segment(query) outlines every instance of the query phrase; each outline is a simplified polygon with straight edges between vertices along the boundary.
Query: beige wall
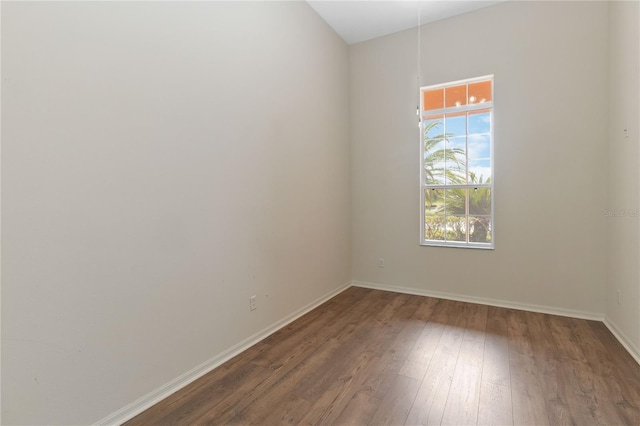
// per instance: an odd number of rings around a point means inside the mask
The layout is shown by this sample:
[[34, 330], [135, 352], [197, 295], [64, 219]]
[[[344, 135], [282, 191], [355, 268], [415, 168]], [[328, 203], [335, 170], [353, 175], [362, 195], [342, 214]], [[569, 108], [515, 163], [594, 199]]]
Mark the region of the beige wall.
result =
[[[533, 306], [579, 315], [601, 316], [604, 311], [606, 221], [603, 214], [606, 199], [607, 117], [607, 2], [508, 2], [422, 27], [422, 86], [490, 74], [495, 76], [495, 251], [419, 246], [419, 138], [416, 120], [417, 86], [416, 82], [417, 30], [413, 29], [352, 46], [350, 52], [350, 109], [352, 200], [352, 277], [355, 281], [406, 288], [420, 292], [433, 292]], [[385, 268], [376, 267], [377, 258], [385, 258]]]
[[[87, 424], [101, 419], [349, 281], [350, 271], [348, 108], [348, 48], [305, 2], [234, 3], [230, 2], [2, 2], [2, 225], [2, 424]], [[249, 296], [258, 297], [258, 309], [249, 313]]]
[[[640, 207], [640, 152], [638, 148], [640, 141], [640, 41], [640, 3], [612, 1], [609, 5], [609, 144], [607, 200], [607, 208], [611, 213], [607, 220], [607, 230], [608, 242], [607, 251], [606, 320], [640, 359], [640, 233], [638, 211]], [[628, 137], [625, 137], [624, 128], [628, 128]], [[618, 303], [618, 291], [621, 296]]]
[[[86, 424], [109, 415], [350, 281], [541, 308], [579, 315], [603, 315], [637, 352], [640, 342], [639, 219], [605, 217], [605, 209], [638, 209], [638, 16], [638, 2], [510, 2], [422, 27], [422, 86], [488, 74], [495, 74], [496, 250], [419, 247], [419, 145], [415, 110], [417, 99], [417, 31], [411, 30], [347, 47], [306, 4], [297, 2], [241, 3], [2, 3], [2, 422], [8, 424]], [[630, 126], [630, 139], [620, 136], [623, 116]], [[248, 298], [256, 293], [259, 309], [248, 312]], [[376, 267], [377, 258], [385, 258], [385, 268]]]

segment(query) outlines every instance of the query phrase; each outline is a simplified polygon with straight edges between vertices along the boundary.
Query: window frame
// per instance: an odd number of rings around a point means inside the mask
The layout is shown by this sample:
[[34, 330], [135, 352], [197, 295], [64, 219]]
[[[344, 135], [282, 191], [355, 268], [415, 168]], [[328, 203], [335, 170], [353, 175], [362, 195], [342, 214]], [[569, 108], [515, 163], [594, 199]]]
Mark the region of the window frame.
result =
[[[420, 87], [419, 91], [420, 101], [419, 111], [420, 163], [420, 245], [431, 247], [449, 247], [483, 249], [495, 250], [495, 197], [494, 186], [495, 180], [494, 145], [494, 117], [495, 113], [494, 82], [494, 74]], [[465, 136], [466, 173], [469, 173], [468, 141], [469, 135], [467, 111], [490, 109], [490, 158], [491, 179], [489, 184], [461, 184], [450, 184], [445, 181], [440, 185], [429, 185], [425, 183], [425, 140], [424, 129], [425, 117], [441, 115], [445, 118], [447, 114], [464, 113], [467, 118], [467, 126]], [[434, 240], [426, 240], [426, 214], [425, 210], [426, 200], [425, 191], [429, 189], [463, 189], [472, 190], [476, 188], [489, 188], [491, 196], [491, 212], [490, 217], [491, 241], [487, 243], [473, 242], [469, 241], [469, 230], [467, 225], [466, 236], [466, 241]], [[489, 102], [458, 106], [446, 107], [446, 97], [443, 103], [443, 108], [424, 111], [424, 92], [439, 89], [446, 91], [446, 88], [465, 84], [467, 85], [484, 81], [491, 81], [491, 98]], [[469, 210], [469, 196], [467, 191], [465, 202], [465, 216], [468, 226]]]

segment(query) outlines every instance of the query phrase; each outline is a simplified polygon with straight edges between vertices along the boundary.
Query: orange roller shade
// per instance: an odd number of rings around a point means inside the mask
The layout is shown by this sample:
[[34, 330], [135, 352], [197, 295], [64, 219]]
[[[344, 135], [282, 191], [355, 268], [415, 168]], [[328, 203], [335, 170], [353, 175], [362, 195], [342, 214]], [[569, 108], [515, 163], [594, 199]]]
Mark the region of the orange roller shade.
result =
[[469, 84], [469, 104], [485, 102], [492, 100], [492, 81], [481, 81], [483, 82], [473, 83]]
[[436, 90], [432, 90], [423, 92], [423, 110], [426, 111], [444, 108], [444, 89], [438, 89]]
[[446, 108], [452, 107], [467, 105], [467, 85], [460, 85], [446, 88], [445, 99], [446, 97]]
[[463, 112], [459, 112], [449, 113], [446, 114], [446, 118], [451, 118], [461, 116], [466, 116], [468, 112], [464, 111]]
[[491, 108], [486, 108], [488, 109], [482, 109], [471, 111], [468, 112], [469, 115], [480, 114], [491, 112]]

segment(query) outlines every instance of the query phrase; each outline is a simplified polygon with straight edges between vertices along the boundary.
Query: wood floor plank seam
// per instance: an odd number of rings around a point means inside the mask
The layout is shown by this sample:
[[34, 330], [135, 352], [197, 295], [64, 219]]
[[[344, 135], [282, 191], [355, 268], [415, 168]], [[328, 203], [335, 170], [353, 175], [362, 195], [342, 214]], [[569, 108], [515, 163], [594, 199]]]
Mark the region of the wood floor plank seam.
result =
[[[476, 410], [476, 419], [481, 419], [480, 418], [480, 403], [482, 396], [482, 379], [484, 374], [485, 366], [484, 359], [486, 355], [486, 337], [483, 346], [483, 362], [481, 363], [480, 376], [480, 385], [478, 401], [479, 401]], [[484, 328], [486, 331], [488, 319], [488, 314], [487, 317], [485, 321]], [[477, 423], [478, 420], [475, 422]]]
[[148, 425], [261, 424], [367, 425], [490, 424], [573, 424], [640, 425], [640, 368], [607, 328], [598, 322], [393, 292], [352, 287], [339, 294], [126, 423], [126, 426]]
[[[433, 362], [434, 354], [431, 354], [430, 358], [428, 362], [420, 380], [421, 386], [427, 374]], [[413, 398], [408, 415], [413, 409], [414, 405], [416, 402], [419, 393], [416, 393]], [[442, 329], [438, 335], [437, 342], [435, 342], [435, 347], [438, 347], [442, 338]], [[435, 310], [440, 307], [438, 302], [436, 306], [429, 319], [429, 322], [436, 314]], [[425, 330], [427, 326], [425, 323]], [[416, 344], [417, 346], [417, 341]]]
[[[449, 401], [449, 398], [453, 382], [453, 376], [451, 376], [449, 385], [447, 388], [445, 400], [443, 406], [439, 424], [442, 424], [446, 410], [447, 405]], [[453, 369], [454, 375], [458, 365], [460, 358], [460, 351], [462, 344], [464, 333], [460, 338], [460, 343], [461, 344], [457, 345], [456, 356], [455, 355], [456, 360]], [[465, 319], [465, 315], [460, 315], [455, 325], [459, 325], [462, 320]], [[462, 308], [464, 313], [465, 308], [464, 304]]]

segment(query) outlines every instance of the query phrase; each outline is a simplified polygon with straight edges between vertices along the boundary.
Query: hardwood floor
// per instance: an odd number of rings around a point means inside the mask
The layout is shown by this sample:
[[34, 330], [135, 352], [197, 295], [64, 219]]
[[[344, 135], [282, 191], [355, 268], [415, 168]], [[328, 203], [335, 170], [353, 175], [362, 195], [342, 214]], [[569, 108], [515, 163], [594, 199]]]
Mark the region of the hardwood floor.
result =
[[261, 424], [396, 425], [640, 425], [640, 368], [602, 323], [460, 302], [352, 287], [128, 422], [125, 425]]

